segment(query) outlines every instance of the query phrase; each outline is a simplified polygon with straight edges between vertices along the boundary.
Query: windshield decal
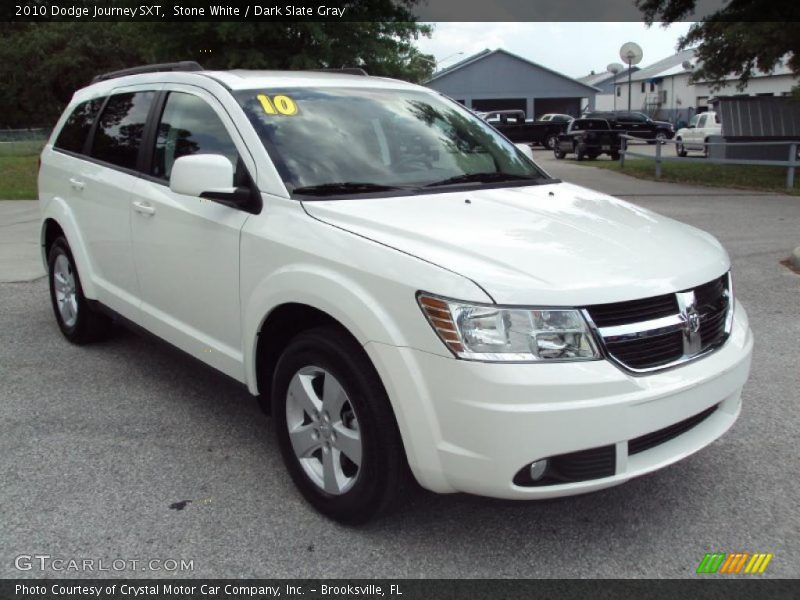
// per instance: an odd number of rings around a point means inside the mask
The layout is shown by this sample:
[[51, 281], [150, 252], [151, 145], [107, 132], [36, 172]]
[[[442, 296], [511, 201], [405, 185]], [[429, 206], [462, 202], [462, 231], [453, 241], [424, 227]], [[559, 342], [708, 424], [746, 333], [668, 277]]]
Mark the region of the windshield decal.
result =
[[292, 116], [298, 114], [298, 109], [297, 105], [293, 99], [285, 95], [276, 95], [271, 98], [263, 94], [258, 94], [257, 97], [265, 113], [269, 115], [277, 115]]

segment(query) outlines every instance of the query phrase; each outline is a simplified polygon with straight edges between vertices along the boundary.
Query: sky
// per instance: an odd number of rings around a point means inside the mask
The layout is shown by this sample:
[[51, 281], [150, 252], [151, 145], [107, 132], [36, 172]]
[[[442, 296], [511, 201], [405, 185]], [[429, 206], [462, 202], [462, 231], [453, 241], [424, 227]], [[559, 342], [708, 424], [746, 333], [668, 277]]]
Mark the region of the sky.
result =
[[[486, 48], [494, 50], [501, 48], [573, 78], [583, 76], [593, 70], [597, 73], [604, 71], [610, 62], [620, 62], [619, 49], [622, 44], [629, 41], [637, 42], [643, 49], [643, 59], [639, 66], [646, 66], [675, 53], [679, 37], [687, 32], [692, 23], [675, 23], [666, 28], [656, 23], [650, 29], [640, 22], [565, 22], [543, 23], [515, 22], [503, 23], [442, 22], [433, 24], [434, 30], [431, 38], [421, 38], [416, 45], [422, 52], [434, 55], [441, 69]], [[464, 54], [452, 56], [460, 51]]]

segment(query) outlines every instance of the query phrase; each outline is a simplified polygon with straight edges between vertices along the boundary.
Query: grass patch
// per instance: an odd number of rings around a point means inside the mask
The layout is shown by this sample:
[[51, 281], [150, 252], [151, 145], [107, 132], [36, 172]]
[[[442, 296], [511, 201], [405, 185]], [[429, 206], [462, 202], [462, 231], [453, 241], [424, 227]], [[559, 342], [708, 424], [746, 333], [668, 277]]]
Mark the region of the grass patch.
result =
[[37, 199], [37, 187], [38, 155], [28, 156], [0, 156], [0, 200]]
[[786, 168], [755, 165], [723, 165], [708, 163], [670, 161], [662, 163], [662, 175], [660, 179], [655, 178], [655, 160], [639, 159], [627, 159], [623, 170], [618, 161], [590, 161], [573, 163], [615, 171], [642, 179], [705, 186], [786, 193], [800, 196], [800, 172], [796, 173], [795, 187], [792, 191], [786, 189]]

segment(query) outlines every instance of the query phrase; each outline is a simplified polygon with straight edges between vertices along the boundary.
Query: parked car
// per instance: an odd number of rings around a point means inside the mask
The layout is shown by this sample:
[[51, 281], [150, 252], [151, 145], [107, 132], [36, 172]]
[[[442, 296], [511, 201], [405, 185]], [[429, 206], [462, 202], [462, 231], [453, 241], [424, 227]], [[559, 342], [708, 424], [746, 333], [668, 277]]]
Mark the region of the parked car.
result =
[[686, 157], [689, 151], [698, 151], [702, 152], [704, 156], [708, 156], [708, 148], [707, 144], [711, 136], [721, 136], [722, 124], [718, 113], [714, 111], [708, 111], [693, 116], [690, 121], [688, 127], [680, 129], [676, 132], [675, 139], [676, 143], [675, 146], [677, 155], [681, 157]]
[[577, 160], [581, 160], [585, 157], [595, 159], [602, 154], [607, 154], [614, 160], [619, 160], [620, 142], [619, 132], [611, 127], [607, 120], [601, 119], [580, 118], [572, 121], [566, 133], [560, 135], [553, 153], [557, 159], [563, 159], [568, 153], [575, 153]]
[[541, 116], [536, 120], [544, 122], [550, 121], [559, 122], [564, 122], [568, 123], [572, 121], [574, 117], [564, 114], [549, 113]]
[[613, 127], [630, 135], [655, 142], [664, 143], [673, 138], [675, 133], [673, 125], [669, 122], [652, 120], [647, 114], [635, 111], [606, 111], [600, 112], [596, 111], [585, 114], [583, 118], [597, 118], [606, 119]]
[[[313, 72], [205, 71], [195, 64], [178, 63], [112, 73], [75, 93], [42, 152], [38, 183], [42, 219], [41, 241], [55, 321], [67, 341], [82, 345], [112, 335], [114, 321], [135, 324], [245, 385], [271, 415], [271, 425], [289, 474], [304, 497], [324, 514], [349, 524], [370, 519], [401, 498], [411, 476], [428, 490], [527, 500], [579, 494], [616, 485], [683, 459], [719, 438], [738, 419], [753, 343], [745, 308], [734, 299], [729, 256], [712, 235], [610, 196], [552, 178], [524, 152], [462, 106], [422, 86], [363, 75]], [[153, 423], [161, 438], [185, 434], [161, 428]], [[70, 380], [58, 382], [66, 394]]]
[[543, 145], [546, 149], [552, 149], [560, 133], [564, 132], [568, 125], [568, 121], [556, 120], [551, 119], [546, 121], [526, 121], [525, 112], [520, 110], [505, 110], [503, 111], [494, 111], [485, 113], [483, 118], [507, 137], [513, 142]]

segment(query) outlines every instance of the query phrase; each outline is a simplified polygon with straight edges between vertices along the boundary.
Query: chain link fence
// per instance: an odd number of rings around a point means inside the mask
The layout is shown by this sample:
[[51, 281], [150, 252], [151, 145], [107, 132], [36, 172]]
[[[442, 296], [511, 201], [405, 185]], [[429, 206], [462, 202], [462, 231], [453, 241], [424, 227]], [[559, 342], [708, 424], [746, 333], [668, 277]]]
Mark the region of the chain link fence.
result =
[[50, 135], [50, 129], [38, 128], [36, 129], [0, 129], [0, 156], [25, 156], [38, 155], [42, 149]]

